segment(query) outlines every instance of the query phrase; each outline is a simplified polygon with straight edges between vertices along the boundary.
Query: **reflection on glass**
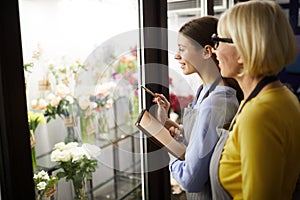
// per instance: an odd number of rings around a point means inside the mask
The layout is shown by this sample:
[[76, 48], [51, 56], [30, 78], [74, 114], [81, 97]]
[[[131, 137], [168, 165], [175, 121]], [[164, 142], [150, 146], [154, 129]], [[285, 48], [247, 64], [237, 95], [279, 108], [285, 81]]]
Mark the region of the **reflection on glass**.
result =
[[288, 9], [283, 9], [284, 12], [287, 18], [289, 19], [289, 18], [290, 12], [289, 14], [290, 10]]
[[290, 3], [290, 0], [277, 0], [275, 1], [281, 4]]
[[[300, 8], [298, 8], [298, 26], [300, 26]], [[299, 1], [299, 3], [300, 3], [300, 2]]]
[[[138, 95], [137, 91], [138, 77], [137, 36], [128, 37], [128, 33], [137, 32], [138, 26], [138, 2], [134, 0], [48, 0], [44, 1], [30, 0], [20, 0], [19, 4], [25, 78], [28, 110], [32, 113], [29, 124], [32, 129], [32, 147], [37, 164], [35, 175], [44, 170], [52, 177], [57, 176], [59, 164], [49, 156], [53, 148], [60, 149], [62, 142], [74, 147], [75, 143], [87, 143], [101, 148], [100, 155], [95, 157], [98, 163], [96, 171], [92, 173], [92, 179], [80, 184], [86, 186], [83, 190], [88, 191], [89, 196], [103, 196], [115, 199], [128, 195], [129, 190], [135, 196], [140, 188], [140, 156], [135, 152], [139, 150], [139, 141], [132, 138], [137, 133], [133, 123], [138, 113]], [[56, 185], [57, 189], [52, 191], [58, 199], [72, 199], [74, 192], [71, 183], [60, 179]], [[82, 160], [84, 156], [89, 157], [91, 152], [85, 144], [84, 149], [71, 154], [63, 154], [70, 157], [66, 161], [90, 162], [89, 159]], [[123, 190], [123, 183], [130, 183], [134, 185]], [[40, 195], [42, 190], [36, 188]], [[41, 117], [34, 117], [37, 113]]]

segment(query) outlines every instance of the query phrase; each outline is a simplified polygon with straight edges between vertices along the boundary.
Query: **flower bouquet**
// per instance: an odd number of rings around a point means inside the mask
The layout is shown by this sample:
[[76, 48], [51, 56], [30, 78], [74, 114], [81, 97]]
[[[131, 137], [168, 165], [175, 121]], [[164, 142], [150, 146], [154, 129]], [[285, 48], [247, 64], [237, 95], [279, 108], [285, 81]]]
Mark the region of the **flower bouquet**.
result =
[[55, 176], [49, 176], [48, 173], [43, 170], [35, 174], [34, 175], [33, 180], [34, 178], [34, 184], [38, 194], [38, 200], [42, 200], [44, 196], [48, 197], [53, 196], [56, 191], [56, 184], [58, 181], [57, 177]]
[[76, 101], [72, 96], [68, 95], [59, 99], [57, 104], [49, 104], [46, 106], [46, 110], [44, 112], [45, 117], [47, 117], [47, 122], [48, 122], [52, 119], [56, 119], [57, 116], [64, 120], [64, 123], [68, 133], [66, 139], [65, 137], [65, 142], [73, 142], [78, 141], [77, 137], [76, 137], [74, 128], [75, 124], [75, 120], [74, 119], [77, 112], [78, 108]]
[[92, 178], [92, 173], [95, 172], [98, 165], [96, 158], [100, 153], [100, 148], [94, 145], [86, 144], [82, 144], [81, 146], [76, 142], [72, 142], [65, 144], [64, 142], [60, 142], [55, 145], [51, 154], [51, 161], [60, 163], [58, 167], [62, 169], [62, 171], [58, 172], [56, 176], [60, 179], [65, 177], [67, 182], [71, 180], [75, 191], [75, 195], [74, 200], [87, 200], [88, 198], [85, 192], [85, 181], [89, 179], [90, 181]]
[[138, 81], [139, 77], [138, 70], [137, 51], [137, 47], [135, 46], [130, 48], [130, 53], [122, 56], [117, 63], [114, 70], [115, 70], [113, 74], [112, 75], [113, 80], [117, 81], [119, 86], [123, 84], [122, 89], [122, 91], [118, 91], [119, 94], [123, 93], [124, 96], [128, 96], [130, 98], [131, 106], [130, 110], [131, 109], [130, 113], [132, 116], [133, 122], [133, 124], [136, 119], [139, 113], [138, 94]]
[[112, 108], [114, 100], [116, 97], [115, 91], [117, 87], [116, 83], [112, 81], [108, 81], [110, 82], [98, 83], [96, 86], [95, 90], [94, 95], [90, 97], [90, 100], [95, 103], [94, 110], [97, 114], [97, 121], [98, 133], [102, 134], [109, 133], [109, 125], [108, 121], [109, 119], [108, 110]]

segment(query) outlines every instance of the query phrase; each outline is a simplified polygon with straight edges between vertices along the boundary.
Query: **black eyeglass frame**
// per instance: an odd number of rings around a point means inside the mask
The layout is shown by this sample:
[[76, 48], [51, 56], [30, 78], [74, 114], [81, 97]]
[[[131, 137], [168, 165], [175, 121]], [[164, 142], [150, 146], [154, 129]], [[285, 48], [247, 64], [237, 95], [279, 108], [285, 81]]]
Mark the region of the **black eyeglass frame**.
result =
[[214, 49], [217, 49], [219, 45], [219, 42], [232, 43], [233, 43], [233, 40], [230, 38], [222, 38], [218, 37], [218, 36], [215, 32], [211, 37], [212, 41], [214, 44]]

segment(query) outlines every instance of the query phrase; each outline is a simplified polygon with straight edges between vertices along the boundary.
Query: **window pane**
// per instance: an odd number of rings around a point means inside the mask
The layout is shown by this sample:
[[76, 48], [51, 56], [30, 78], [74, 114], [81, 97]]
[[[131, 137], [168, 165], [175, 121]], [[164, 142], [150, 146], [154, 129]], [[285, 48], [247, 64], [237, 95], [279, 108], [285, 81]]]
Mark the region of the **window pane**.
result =
[[[35, 174], [44, 169], [50, 175], [57, 175], [60, 162], [55, 162], [51, 158], [51, 152], [55, 144], [62, 142], [78, 142], [81, 148], [81, 143], [87, 143], [101, 148], [101, 153], [94, 158], [98, 164], [91, 181], [87, 181], [86, 186], [89, 195], [101, 199], [117, 199], [127, 195], [137, 197], [141, 194], [139, 140], [136, 136], [137, 130], [133, 123], [138, 113], [138, 97], [137, 93], [138, 77], [138, 57], [136, 51], [138, 43], [138, 0], [48, 0], [44, 1], [34, 0], [19, 0], [24, 67], [26, 82], [27, 105], [32, 117], [39, 114], [45, 117], [45, 121], [33, 121], [29, 124], [33, 131], [33, 148], [37, 162]], [[61, 179], [57, 185], [58, 189], [56, 195], [58, 199], [73, 199], [75, 194], [72, 183]]]

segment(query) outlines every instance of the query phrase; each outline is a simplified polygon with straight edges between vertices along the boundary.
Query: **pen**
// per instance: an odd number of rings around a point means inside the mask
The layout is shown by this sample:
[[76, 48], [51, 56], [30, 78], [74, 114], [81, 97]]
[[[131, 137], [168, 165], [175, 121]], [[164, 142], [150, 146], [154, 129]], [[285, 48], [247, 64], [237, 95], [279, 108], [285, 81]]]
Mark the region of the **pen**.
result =
[[[148, 93], [154, 97], [156, 97], [156, 95], [150, 90], [144, 86], [142, 85], [141, 87]], [[164, 105], [166, 103], [161, 99], [161, 101]]]

